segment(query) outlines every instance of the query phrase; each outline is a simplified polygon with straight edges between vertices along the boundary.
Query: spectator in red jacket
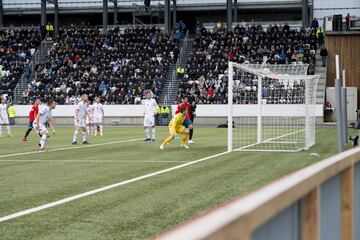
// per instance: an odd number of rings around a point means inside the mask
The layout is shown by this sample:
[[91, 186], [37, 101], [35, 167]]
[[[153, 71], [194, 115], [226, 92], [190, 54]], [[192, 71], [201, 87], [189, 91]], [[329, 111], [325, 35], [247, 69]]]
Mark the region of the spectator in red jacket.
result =
[[233, 60], [235, 57], [235, 55], [231, 52], [230, 51], [227, 55], [229, 59], [229, 60]]
[[207, 96], [208, 95], [207, 97], [210, 101], [212, 99], [214, 94], [214, 91], [211, 87], [207, 92]]
[[349, 12], [345, 18], [346, 27], [346, 31], [350, 31], [350, 14]]

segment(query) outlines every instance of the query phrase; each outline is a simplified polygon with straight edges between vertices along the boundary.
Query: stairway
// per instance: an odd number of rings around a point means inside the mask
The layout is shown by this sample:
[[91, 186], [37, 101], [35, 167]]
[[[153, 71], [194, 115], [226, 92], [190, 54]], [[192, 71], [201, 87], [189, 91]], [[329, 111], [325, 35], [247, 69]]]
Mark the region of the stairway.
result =
[[[181, 52], [178, 60], [176, 64], [172, 64], [169, 69], [168, 76], [166, 81], [164, 85], [163, 92], [160, 97], [161, 101], [160, 104], [163, 105], [170, 105], [174, 104], [177, 96], [180, 82], [181, 79], [179, 79], [176, 73], [176, 68], [179, 67], [183, 67], [185, 68], [190, 54], [192, 51], [194, 43], [194, 39], [189, 39], [187, 38], [183, 40]], [[186, 41], [186, 45], [185, 43], [184, 41]]]
[[26, 67], [26, 69], [22, 75], [15, 89], [14, 94], [14, 103], [18, 103], [22, 96], [23, 91], [27, 89], [28, 88], [28, 84], [31, 82], [34, 77], [35, 73], [35, 66], [40, 63], [45, 59], [47, 54], [47, 50], [52, 46], [54, 42], [53, 41], [49, 41], [45, 39], [38, 48], [33, 55], [31, 60]]
[[323, 67], [322, 64], [322, 62], [320, 54], [320, 48], [316, 53], [315, 73], [315, 74], [320, 75], [320, 76], [317, 87], [316, 100], [316, 104], [324, 104], [325, 100], [325, 93], [327, 74], [327, 67]]
[[169, 68], [167, 78], [165, 83], [163, 87], [163, 91], [161, 95], [160, 96], [160, 104], [163, 105], [171, 104], [172, 103], [168, 101], [168, 96], [173, 90], [172, 86], [169, 85], [173, 85], [177, 80], [176, 79], [176, 64], [171, 64]]

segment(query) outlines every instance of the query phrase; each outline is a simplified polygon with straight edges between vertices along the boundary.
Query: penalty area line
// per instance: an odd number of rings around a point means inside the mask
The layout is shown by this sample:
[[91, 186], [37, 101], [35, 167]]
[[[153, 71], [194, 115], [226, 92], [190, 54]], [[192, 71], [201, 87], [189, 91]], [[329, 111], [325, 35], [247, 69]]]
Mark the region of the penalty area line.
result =
[[59, 200], [32, 208], [1, 217], [0, 218], [0, 223], [23, 216], [38, 212], [47, 209], [67, 203], [72, 201], [92, 195], [112, 189], [125, 185], [156, 176], [174, 171], [183, 168], [202, 162], [228, 154], [230, 152], [224, 152], [216, 154], [206, 157], [192, 161], [172, 167], [155, 172], [127, 180], [99, 188], [86, 192], [76, 195]]
[[[66, 147], [53, 149], [48, 150], [44, 153], [49, 152], [53, 152], [67, 150], [77, 149], [93, 147], [100, 146], [109, 145], [113, 144], [122, 143], [133, 142], [142, 140], [142, 138], [138, 138], [136, 139], [122, 140], [109, 142], [92, 144], [79, 146]], [[0, 154], [0, 158], [12, 157], [19, 156], [35, 154], [40, 154], [40, 152], [38, 151], [32, 151], [28, 152], [24, 152], [11, 154], [1, 155]]]

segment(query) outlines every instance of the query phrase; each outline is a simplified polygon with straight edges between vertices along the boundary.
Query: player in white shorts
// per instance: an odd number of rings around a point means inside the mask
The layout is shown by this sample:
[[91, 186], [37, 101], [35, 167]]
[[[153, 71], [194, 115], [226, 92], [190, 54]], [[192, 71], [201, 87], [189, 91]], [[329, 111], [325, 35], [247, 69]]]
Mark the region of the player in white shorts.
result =
[[73, 145], [77, 144], [77, 139], [79, 131], [82, 130], [82, 138], [83, 144], [89, 144], [86, 139], [87, 138], [86, 119], [87, 115], [88, 115], [87, 111], [88, 105], [88, 96], [87, 94], [83, 94], [82, 96], [82, 100], [77, 104], [75, 111], [74, 121], [75, 125], [75, 129], [73, 137], [73, 141], [72, 143]]
[[7, 132], [8, 137], [12, 137], [11, 133], [11, 129], [9, 123], [8, 114], [7, 109], [8, 111], [7, 104], [5, 102], [5, 98], [1, 98], [0, 111], [0, 137], [2, 137], [2, 127], [3, 125], [6, 126]]
[[98, 97], [95, 98], [95, 103], [93, 104], [94, 110], [94, 120], [95, 136], [97, 136], [98, 132], [98, 127], [100, 131], [100, 136], [103, 136], [103, 127], [104, 111], [103, 106], [100, 101], [102, 100]]
[[51, 130], [54, 135], [56, 133], [53, 126], [52, 121], [52, 110], [55, 109], [56, 105], [55, 101], [50, 100], [45, 107], [42, 108], [36, 117], [33, 124], [35, 129], [41, 136], [41, 138], [38, 144], [40, 148], [40, 152], [44, 152], [45, 150], [45, 144], [49, 134], [48, 128], [52, 129]]
[[[148, 92], [146, 96], [146, 98], [144, 102], [145, 107], [144, 114], [144, 127], [146, 136], [145, 141], [155, 141], [156, 130], [155, 129], [155, 123], [156, 107], [158, 106], [156, 101], [153, 97], [153, 94], [150, 92]], [[152, 136], [150, 136], [150, 132], [149, 128], [153, 129], [152, 130]]]
[[86, 119], [87, 131], [88, 135], [93, 136], [94, 134], [94, 106], [89, 104], [88, 108], [87, 109], [87, 115]]

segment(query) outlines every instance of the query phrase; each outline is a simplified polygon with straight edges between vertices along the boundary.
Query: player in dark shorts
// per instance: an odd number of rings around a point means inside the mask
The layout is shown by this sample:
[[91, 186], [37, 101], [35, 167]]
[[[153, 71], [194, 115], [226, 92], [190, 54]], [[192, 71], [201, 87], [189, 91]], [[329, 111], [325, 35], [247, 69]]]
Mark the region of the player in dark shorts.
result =
[[[194, 123], [194, 119], [196, 116], [196, 103], [194, 100], [191, 104], [190, 109], [190, 120], [192, 124]], [[194, 142], [192, 139], [193, 135], [193, 130], [195, 129], [191, 128], [189, 132], [189, 139], [188, 143], [191, 144], [195, 143]]]
[[39, 106], [41, 103], [42, 102], [38, 99], [36, 99], [34, 104], [31, 109], [29, 113], [29, 119], [28, 128], [22, 141], [27, 142], [28, 140], [28, 136], [32, 130], [33, 128], [33, 123], [37, 116], [39, 112]]

